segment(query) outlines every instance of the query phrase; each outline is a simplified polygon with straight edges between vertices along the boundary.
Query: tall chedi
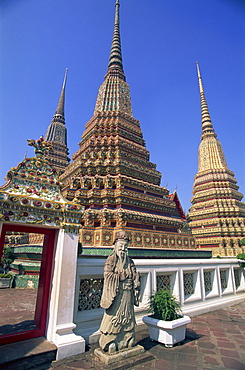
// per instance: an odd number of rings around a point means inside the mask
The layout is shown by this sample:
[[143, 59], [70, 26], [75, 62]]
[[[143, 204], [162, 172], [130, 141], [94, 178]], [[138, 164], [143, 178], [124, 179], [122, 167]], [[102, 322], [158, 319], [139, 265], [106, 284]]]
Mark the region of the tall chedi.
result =
[[197, 62], [197, 69], [200, 93], [201, 105], [202, 127], [202, 133], [198, 156], [198, 171], [195, 177], [193, 191], [193, 196], [191, 200], [192, 205], [188, 216], [189, 224], [193, 234], [196, 238], [196, 243], [197, 247], [208, 249], [212, 249], [214, 256], [218, 255], [225, 256], [233, 256], [244, 250], [239, 242], [245, 235], [245, 203], [241, 202], [243, 195], [238, 190], [237, 182], [232, 171], [228, 168], [223, 150], [221, 144], [217, 138], [211, 120], [204, 92], [201, 73]]
[[52, 143], [52, 149], [44, 156], [49, 160], [53, 167], [60, 171], [62, 173], [70, 162], [70, 158], [68, 157], [69, 153], [67, 145], [67, 130], [65, 124], [64, 106], [65, 100], [65, 90], [68, 70], [66, 69], [62, 88], [58, 103], [57, 108], [54, 115], [52, 120], [47, 130], [45, 138], [46, 141]]
[[180, 233], [185, 218], [176, 193], [170, 196], [169, 191], [160, 186], [161, 175], [156, 169], [156, 165], [149, 161], [149, 153], [146, 148], [139, 122], [133, 117], [129, 85], [127, 84], [123, 68], [119, 23], [119, 1], [116, 2], [114, 29], [108, 68], [104, 81], [99, 89], [93, 116], [87, 123], [78, 150], [73, 156], [73, 161], [67, 168], [61, 177], [64, 188], [64, 195], [69, 199], [75, 199], [86, 208], [82, 220], [81, 241], [84, 246], [101, 246], [112, 245], [115, 232], [119, 230], [127, 230], [131, 236], [131, 246], [135, 247], [164, 248], [195, 248], [194, 238], [189, 234]]

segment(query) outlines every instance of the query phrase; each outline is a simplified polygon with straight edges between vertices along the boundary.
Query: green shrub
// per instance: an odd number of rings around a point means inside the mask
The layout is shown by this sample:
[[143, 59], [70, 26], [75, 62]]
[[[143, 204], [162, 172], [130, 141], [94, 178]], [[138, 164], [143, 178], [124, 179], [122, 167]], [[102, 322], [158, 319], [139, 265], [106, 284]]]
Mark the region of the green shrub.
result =
[[0, 278], [12, 278], [13, 275], [9, 273], [0, 273]]
[[240, 241], [240, 245], [245, 246], [245, 238], [242, 238]]
[[14, 261], [15, 257], [10, 246], [9, 245], [5, 245], [3, 251], [2, 258], [1, 256], [0, 265], [3, 267], [5, 274], [9, 269], [10, 264]]
[[167, 321], [171, 321], [180, 318], [182, 313], [181, 312], [181, 306], [179, 301], [173, 296], [169, 290], [159, 290], [151, 297], [150, 302], [150, 309], [153, 313], [152, 317], [156, 319]]
[[237, 255], [237, 259], [244, 260], [245, 260], [245, 253], [241, 253]]

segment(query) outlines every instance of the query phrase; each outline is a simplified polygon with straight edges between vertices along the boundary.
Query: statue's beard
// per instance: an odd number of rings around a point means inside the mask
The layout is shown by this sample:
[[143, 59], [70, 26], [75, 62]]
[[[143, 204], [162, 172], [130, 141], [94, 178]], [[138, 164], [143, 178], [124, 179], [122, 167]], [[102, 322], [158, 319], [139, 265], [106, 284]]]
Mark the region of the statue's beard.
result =
[[124, 251], [120, 251], [118, 254], [118, 258], [119, 266], [121, 266], [122, 269], [126, 267], [125, 266], [127, 255]]

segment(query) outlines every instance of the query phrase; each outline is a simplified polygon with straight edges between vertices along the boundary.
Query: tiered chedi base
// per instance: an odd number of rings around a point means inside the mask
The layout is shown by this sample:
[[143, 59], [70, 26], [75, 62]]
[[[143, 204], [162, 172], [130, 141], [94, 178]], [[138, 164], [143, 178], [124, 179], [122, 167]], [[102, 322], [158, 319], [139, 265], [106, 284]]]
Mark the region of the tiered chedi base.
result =
[[171, 197], [168, 190], [160, 186], [161, 175], [155, 168], [155, 164], [149, 162], [149, 153], [146, 149], [138, 121], [128, 115], [115, 112], [105, 112], [94, 116], [87, 124], [78, 152], [74, 154], [72, 163], [67, 167], [65, 172], [61, 177], [63, 184], [63, 195], [71, 200], [75, 198], [80, 203], [86, 207], [82, 217], [82, 227], [80, 231], [80, 240], [83, 245], [90, 246], [109, 246], [113, 244], [115, 232], [123, 229], [128, 231], [131, 236], [131, 247], [160, 248], [195, 248], [194, 238], [189, 234], [185, 234], [181, 232], [185, 217], [177, 197]]
[[68, 156], [69, 152], [68, 151], [67, 146], [62, 143], [56, 141], [52, 141], [52, 147], [51, 149], [45, 157], [50, 163], [50, 164], [60, 172], [62, 173], [70, 161]]
[[245, 236], [245, 203], [241, 202], [242, 194], [238, 190], [233, 171], [227, 170], [221, 170], [205, 171], [196, 175], [194, 186], [192, 202], [193, 204], [191, 208], [188, 217], [193, 236], [195, 236], [197, 248], [200, 248], [213, 251], [213, 256], [235, 256], [239, 253], [245, 252], [245, 248], [240, 243], [241, 238]]

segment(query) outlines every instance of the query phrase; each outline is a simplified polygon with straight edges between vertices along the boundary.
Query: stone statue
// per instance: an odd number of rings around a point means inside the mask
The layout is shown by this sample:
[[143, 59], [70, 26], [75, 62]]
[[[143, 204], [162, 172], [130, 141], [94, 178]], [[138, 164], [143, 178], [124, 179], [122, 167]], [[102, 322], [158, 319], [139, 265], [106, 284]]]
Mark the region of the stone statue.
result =
[[137, 273], [133, 260], [127, 256], [127, 250], [129, 239], [128, 235], [123, 231], [121, 232], [117, 232], [114, 243], [114, 251], [106, 260], [104, 268], [104, 284], [101, 302], [101, 307], [106, 308], [100, 327], [101, 335], [99, 343], [101, 349], [110, 354], [125, 348], [132, 348], [135, 344], [135, 328], [136, 324], [134, 310], [134, 305], [139, 306], [139, 290], [140, 288], [139, 273]]

